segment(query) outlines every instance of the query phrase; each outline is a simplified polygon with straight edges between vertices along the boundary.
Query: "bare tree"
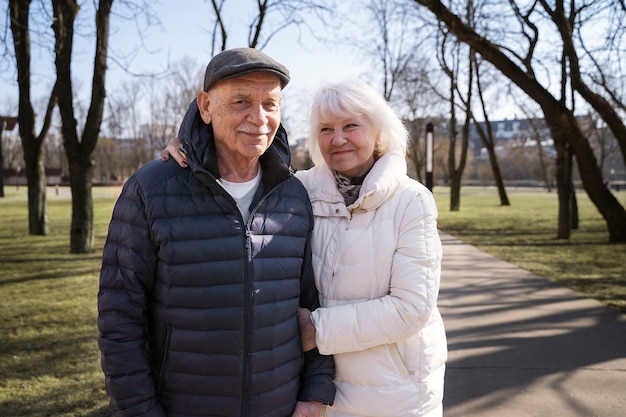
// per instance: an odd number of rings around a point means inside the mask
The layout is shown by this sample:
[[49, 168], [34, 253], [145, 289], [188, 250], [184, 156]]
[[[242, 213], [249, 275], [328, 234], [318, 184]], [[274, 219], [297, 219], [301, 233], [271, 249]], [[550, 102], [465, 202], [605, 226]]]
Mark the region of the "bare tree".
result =
[[[393, 106], [404, 122], [409, 132], [409, 145], [407, 151], [407, 157], [412, 163], [415, 170], [414, 175], [418, 180], [422, 180], [422, 171], [424, 167], [425, 155], [424, 145], [421, 140], [424, 134], [428, 116], [432, 117], [433, 121], [439, 124], [438, 115], [442, 107], [442, 101], [432, 90], [429, 80], [429, 67], [432, 63], [428, 55], [419, 53], [425, 44], [435, 39], [427, 32], [425, 23], [421, 22], [415, 6], [402, 0], [367, 0], [364, 9], [373, 24], [363, 27], [362, 18], [352, 23], [362, 32], [362, 36], [350, 38], [347, 43], [357, 48], [367, 59], [371, 60], [377, 80], [381, 85], [381, 93]], [[346, 16], [346, 21], [356, 20], [356, 16]]]
[[58, 97], [58, 88], [56, 83], [51, 88], [42, 125], [38, 133], [36, 130], [36, 119], [32, 104], [31, 89], [32, 84], [30, 62], [31, 51], [30, 24], [31, 0], [10, 0], [9, 5], [14, 54], [16, 64], [19, 93], [18, 116], [19, 130], [24, 153], [25, 169], [28, 186], [28, 215], [29, 233], [35, 235], [46, 235], [50, 232], [47, 213], [46, 180], [44, 162], [44, 146], [45, 138], [50, 127], [53, 113]]
[[[310, 25], [314, 17], [324, 22], [324, 18], [332, 15], [334, 9], [332, 0], [257, 0], [256, 9], [251, 15], [248, 25], [248, 32], [247, 41], [249, 48], [264, 49], [276, 35], [291, 26], [307, 29], [315, 34]], [[212, 48], [212, 55], [227, 48], [229, 33], [225, 18], [225, 12], [226, 0], [211, 0], [215, 19], [211, 33], [213, 41]], [[237, 12], [241, 15], [242, 5], [239, 1]]]
[[487, 151], [489, 160], [500, 201], [500, 206], [509, 206], [510, 204], [504, 183], [501, 173], [500, 168], [495, 150], [495, 141], [485, 98], [480, 67], [481, 58], [474, 56], [473, 59], [474, 70], [476, 79], [476, 87], [482, 113], [485, 123], [484, 131], [481, 126], [477, 121], [470, 106], [466, 106], [467, 110], [469, 111], [479, 136], [483, 145]]
[[93, 201], [92, 197], [93, 155], [98, 139], [104, 109], [105, 95], [105, 77], [107, 66], [106, 62], [108, 51], [109, 21], [113, 0], [99, 0], [95, 16], [96, 39], [95, 46], [95, 54], [90, 105], [81, 135], [78, 128], [75, 111], [71, 66], [73, 48], [75, 19], [80, 9], [76, 0], [52, 0], [54, 17], [53, 28], [55, 34], [56, 68], [58, 94], [58, 104], [61, 117], [64, 146], [69, 163], [70, 183], [72, 194], [72, 217], [70, 235], [70, 253], [87, 253], [93, 251]]
[[[572, 87], [578, 93], [589, 103], [605, 122], [616, 138], [621, 149], [623, 159], [626, 166], [626, 125], [616, 109], [625, 109], [625, 99], [619, 95], [618, 90], [612, 88], [607, 80], [609, 72], [615, 67], [608, 62], [606, 69], [600, 64], [593, 51], [586, 47], [582, 30], [586, 20], [591, 20], [592, 16], [596, 14], [616, 13], [614, 18], [618, 21], [614, 31], [605, 46], [610, 52], [623, 56], [626, 51], [622, 48], [621, 40], [626, 30], [624, 26], [626, 15], [623, 2], [610, 1], [592, 2], [582, 2], [570, 1], [570, 7], [566, 8], [563, 0], [548, 2], [544, 0], [538, 0], [547, 13], [559, 32], [563, 45], [564, 54], [569, 64], [569, 75]], [[583, 50], [594, 64], [595, 70], [592, 80], [599, 85], [609, 98], [605, 98], [598, 92], [593, 90], [583, 77], [578, 49]], [[622, 5], [622, 13], [619, 13], [619, 5]], [[577, 39], [580, 48], [577, 48], [576, 41]]]
[[[407, 96], [400, 91], [396, 92], [397, 83], [403, 82], [403, 87], [407, 86], [407, 80], [413, 77], [414, 71], [419, 69], [425, 64], [416, 61], [425, 59], [417, 53], [421, 45], [427, 41], [427, 37], [421, 36], [420, 28], [421, 24], [412, 5], [402, 0], [368, 0], [365, 4], [365, 10], [371, 18], [372, 25], [368, 25], [364, 29], [362, 40], [353, 40], [354, 44], [367, 56], [371, 59], [382, 81], [382, 93], [386, 100], [390, 101], [394, 100], [394, 96]], [[362, 27], [360, 20], [357, 24]]]
[[[448, 137], [449, 144], [448, 155], [448, 170], [450, 181], [450, 211], [460, 211], [460, 193], [462, 176], [466, 165], [469, 140], [469, 112], [465, 112], [466, 115], [461, 134], [460, 150], [457, 143], [459, 134], [458, 129], [457, 109], [459, 106], [457, 101], [461, 95], [458, 85], [462, 58], [462, 44], [454, 39], [449, 37], [446, 29], [442, 26], [438, 57], [441, 68], [446, 75], [449, 83], [447, 99], [450, 107], [450, 119]], [[473, 66], [469, 66], [467, 85], [467, 97], [461, 100], [465, 102], [467, 109], [471, 108], [471, 99], [473, 80]], [[470, 61], [473, 52], [469, 50]], [[458, 154], [459, 160], [458, 166], [456, 160]]]
[[[498, 69], [537, 103], [541, 107], [555, 142], [567, 141], [570, 145], [577, 162], [584, 188], [606, 222], [611, 242], [626, 242], [626, 210], [607, 188], [590, 145], [583, 133], [573, 113], [543, 85], [535, 75], [533, 69], [533, 54], [537, 36], [530, 36], [529, 48], [525, 57], [515, 53], [509, 48], [498, 45], [476, 31], [450, 9], [437, 0], [414, 0], [419, 4], [425, 6], [457, 36], [459, 40], [466, 43]], [[525, 27], [532, 30], [532, 24]]]

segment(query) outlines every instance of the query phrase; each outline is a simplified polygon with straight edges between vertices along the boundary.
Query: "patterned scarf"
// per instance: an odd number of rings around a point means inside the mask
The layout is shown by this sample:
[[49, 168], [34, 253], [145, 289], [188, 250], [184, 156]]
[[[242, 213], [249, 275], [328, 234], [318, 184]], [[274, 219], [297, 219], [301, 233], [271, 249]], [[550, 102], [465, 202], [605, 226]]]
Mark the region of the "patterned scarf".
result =
[[339, 192], [343, 196], [346, 206], [349, 206], [357, 200], [361, 186], [365, 178], [369, 172], [369, 169], [364, 175], [350, 179], [339, 174], [338, 172], [334, 171], [333, 172]]

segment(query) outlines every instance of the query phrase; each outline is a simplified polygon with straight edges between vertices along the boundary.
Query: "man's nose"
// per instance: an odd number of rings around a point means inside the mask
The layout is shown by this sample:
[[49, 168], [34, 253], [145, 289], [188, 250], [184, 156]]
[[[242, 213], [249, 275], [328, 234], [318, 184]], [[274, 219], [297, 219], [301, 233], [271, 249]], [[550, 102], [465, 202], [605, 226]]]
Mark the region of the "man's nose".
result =
[[268, 123], [268, 113], [262, 105], [256, 105], [251, 108], [249, 115], [249, 120], [253, 123], [259, 125], [263, 125]]

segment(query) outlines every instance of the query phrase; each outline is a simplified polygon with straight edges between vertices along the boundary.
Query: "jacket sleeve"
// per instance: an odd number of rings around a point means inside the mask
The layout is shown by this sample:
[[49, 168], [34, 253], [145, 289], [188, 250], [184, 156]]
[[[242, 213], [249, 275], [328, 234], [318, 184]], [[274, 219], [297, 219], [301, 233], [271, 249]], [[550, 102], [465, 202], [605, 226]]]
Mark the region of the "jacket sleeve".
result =
[[156, 255], [153, 247], [140, 190], [135, 178], [131, 177], [125, 185], [113, 211], [103, 255], [98, 298], [98, 310], [99, 344], [106, 388], [111, 399], [110, 406], [116, 417], [142, 416], [165, 417], [164, 412], [157, 400], [155, 384], [151, 374], [151, 368], [147, 346], [148, 320], [147, 316], [149, 295], [155, 271]]
[[[334, 384], [335, 370], [333, 356], [321, 355], [317, 348], [304, 353], [304, 365], [301, 377], [301, 382], [300, 391], [298, 395], [298, 401], [317, 401], [327, 405], [333, 405], [336, 389]], [[312, 265], [312, 258], [310, 242], [311, 228], [307, 242], [301, 280], [301, 291], [300, 306], [313, 311], [320, 306], [318, 293], [315, 284]]]
[[361, 351], [380, 345], [395, 343], [414, 335], [425, 327], [437, 309], [437, 300], [439, 291], [442, 250], [437, 227], [437, 209], [432, 195], [422, 192], [415, 193], [411, 192], [412, 196], [398, 213], [395, 222], [397, 241], [391, 264], [388, 294], [381, 297], [361, 302], [319, 309], [311, 315], [316, 329], [316, 341], [319, 351], [325, 354], [332, 354]]

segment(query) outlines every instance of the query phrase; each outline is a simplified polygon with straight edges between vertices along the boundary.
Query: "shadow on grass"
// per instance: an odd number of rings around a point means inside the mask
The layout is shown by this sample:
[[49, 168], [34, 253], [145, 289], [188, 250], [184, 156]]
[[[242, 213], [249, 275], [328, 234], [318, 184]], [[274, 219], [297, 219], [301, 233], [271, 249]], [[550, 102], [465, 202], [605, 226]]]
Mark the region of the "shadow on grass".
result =
[[48, 273], [48, 272], [35, 273], [28, 275], [23, 275], [19, 278], [11, 279], [12, 278], [0, 280], [0, 287], [12, 284], [16, 284], [27, 283], [33, 281], [45, 280], [62, 279], [87, 275], [97, 275], [98, 272], [92, 268], [88, 268], [78, 269], [74, 268], [67, 271], [61, 271]]
[[[97, 335], [95, 329], [95, 320], [86, 317], [82, 322], [56, 324], [56, 329], [51, 328], [45, 329], [42, 333], [7, 343], [0, 348], [0, 355], [3, 359], [2, 370], [4, 381], [1, 388], [9, 394], [9, 400], [0, 403], [0, 416], [111, 416], [107, 406], [108, 400], [104, 391], [104, 378], [99, 371], [99, 356], [97, 352]], [[85, 329], [93, 328], [92, 334], [86, 335]]]

